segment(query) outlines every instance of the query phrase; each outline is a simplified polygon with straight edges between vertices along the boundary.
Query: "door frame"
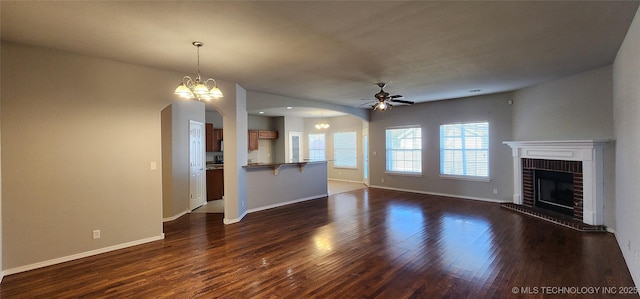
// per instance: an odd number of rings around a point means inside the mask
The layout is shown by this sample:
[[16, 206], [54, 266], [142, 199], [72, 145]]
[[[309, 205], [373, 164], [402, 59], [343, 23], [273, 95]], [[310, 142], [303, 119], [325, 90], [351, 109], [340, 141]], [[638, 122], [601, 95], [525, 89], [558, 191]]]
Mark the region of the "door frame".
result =
[[[287, 160], [289, 160], [289, 162], [302, 162], [303, 160], [304, 147], [303, 136], [303, 132], [290, 131], [289, 133], [288, 140], [288, 147], [287, 151], [289, 155], [288, 154]], [[299, 143], [298, 147], [299, 151], [299, 161], [294, 161], [292, 160], [293, 156], [293, 148], [292, 143], [294, 135], [299, 137]]]

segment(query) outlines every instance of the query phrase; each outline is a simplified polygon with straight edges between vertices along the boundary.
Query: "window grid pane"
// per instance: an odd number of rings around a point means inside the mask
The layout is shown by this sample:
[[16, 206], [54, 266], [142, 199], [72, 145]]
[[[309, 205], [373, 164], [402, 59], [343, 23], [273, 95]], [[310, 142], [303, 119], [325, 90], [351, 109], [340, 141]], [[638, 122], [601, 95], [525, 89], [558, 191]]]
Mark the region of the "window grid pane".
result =
[[481, 122], [477, 123], [449, 124], [440, 126], [440, 173], [446, 175], [454, 175], [480, 177], [489, 177], [489, 126], [488, 122]]
[[404, 128], [400, 129], [386, 129], [386, 171], [397, 172], [414, 173], [421, 174], [422, 170], [422, 163], [421, 159], [422, 155], [422, 139], [421, 128]]
[[334, 134], [334, 167], [342, 167], [357, 168], [357, 137], [356, 132], [339, 132]]
[[308, 147], [309, 153], [308, 155], [310, 160], [326, 160], [325, 141], [325, 134], [308, 134]]

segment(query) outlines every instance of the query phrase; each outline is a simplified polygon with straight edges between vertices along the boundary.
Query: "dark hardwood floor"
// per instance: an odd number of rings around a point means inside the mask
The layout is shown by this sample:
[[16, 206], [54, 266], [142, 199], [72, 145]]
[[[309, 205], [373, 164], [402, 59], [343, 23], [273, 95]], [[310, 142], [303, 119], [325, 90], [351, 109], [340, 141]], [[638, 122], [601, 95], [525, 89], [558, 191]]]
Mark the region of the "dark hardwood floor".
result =
[[531, 298], [545, 297], [606, 298], [601, 289], [595, 294], [565, 294], [561, 296], [544, 294], [561, 289], [542, 289], [542, 287], [578, 287], [567, 291], [585, 292], [584, 287], [634, 287], [633, 282], [613, 235], [608, 233], [583, 233], [503, 209], [497, 204], [370, 188], [250, 214], [240, 224], [222, 225], [222, 215], [192, 213], [164, 225], [166, 239], [159, 241], [5, 277], [0, 287], [1, 298], [67, 298], [71, 297], [154, 298], [162, 297], [179, 298], [302, 298], [309, 297], [328, 298], [495, 298], [510, 297]]

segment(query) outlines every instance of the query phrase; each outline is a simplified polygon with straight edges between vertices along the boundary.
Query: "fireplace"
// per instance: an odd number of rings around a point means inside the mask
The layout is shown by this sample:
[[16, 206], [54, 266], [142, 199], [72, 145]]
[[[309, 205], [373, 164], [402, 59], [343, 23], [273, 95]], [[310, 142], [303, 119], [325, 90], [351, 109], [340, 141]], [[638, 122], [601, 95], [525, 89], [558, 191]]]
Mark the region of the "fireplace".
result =
[[581, 141], [515, 141], [503, 142], [513, 148], [514, 174], [514, 189], [513, 204], [540, 208], [568, 215], [586, 224], [593, 225], [604, 225], [603, 163], [603, 149], [608, 140], [583, 140]]
[[544, 209], [557, 212], [573, 217], [574, 195], [573, 174], [564, 172], [539, 170], [535, 170], [533, 175], [534, 187], [534, 206]]

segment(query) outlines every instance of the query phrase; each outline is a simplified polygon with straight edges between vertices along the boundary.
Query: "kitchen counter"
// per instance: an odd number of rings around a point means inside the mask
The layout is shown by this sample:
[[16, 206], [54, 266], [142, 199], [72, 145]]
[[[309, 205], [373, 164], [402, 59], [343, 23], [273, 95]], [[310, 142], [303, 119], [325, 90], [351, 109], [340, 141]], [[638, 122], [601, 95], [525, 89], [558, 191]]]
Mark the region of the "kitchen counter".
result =
[[224, 164], [216, 163], [207, 163], [205, 169], [208, 170], [224, 169]]
[[300, 172], [304, 172], [304, 170], [308, 164], [328, 163], [324, 160], [316, 160], [312, 161], [294, 162], [290, 162], [268, 163], [250, 163], [241, 167], [248, 169], [248, 170], [253, 169], [258, 169], [265, 168], [274, 170], [274, 175], [278, 175], [281, 167], [286, 166], [296, 166], [300, 168]]

